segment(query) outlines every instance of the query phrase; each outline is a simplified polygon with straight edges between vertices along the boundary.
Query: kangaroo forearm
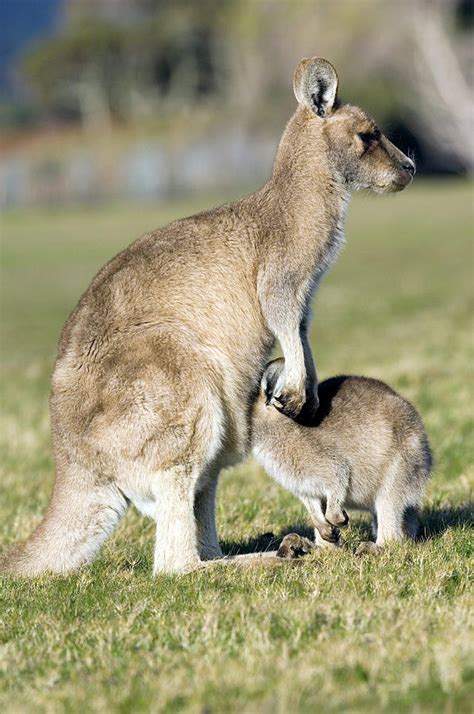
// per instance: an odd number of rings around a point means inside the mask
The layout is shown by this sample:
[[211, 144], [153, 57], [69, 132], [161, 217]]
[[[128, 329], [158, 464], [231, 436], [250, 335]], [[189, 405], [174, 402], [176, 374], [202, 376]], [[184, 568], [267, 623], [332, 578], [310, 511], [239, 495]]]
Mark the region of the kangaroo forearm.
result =
[[280, 335], [276, 335], [280, 343], [285, 360], [285, 369], [288, 381], [293, 384], [303, 385], [307, 381], [306, 360], [304, 346], [298, 331], [290, 330], [283, 330]]
[[[305, 317], [305, 310], [310, 280], [310, 276], [304, 271], [297, 271], [297, 274], [288, 274], [283, 256], [271, 255], [266, 260], [259, 273], [257, 284], [258, 297], [263, 315], [268, 326], [274, 336], [280, 343], [286, 359], [298, 361], [304, 366], [304, 358], [300, 327]], [[286, 363], [286, 369], [290, 366]]]
[[303, 349], [306, 377], [308, 384], [313, 385], [314, 388], [316, 388], [318, 380], [316, 367], [312, 351], [306, 332], [301, 333], [301, 340]]
[[262, 311], [270, 331], [279, 342], [285, 358], [285, 370], [288, 380], [295, 384], [304, 384], [306, 378], [305, 359], [305, 352], [300, 331], [303, 308], [298, 303], [294, 295], [277, 293], [272, 290], [269, 285], [263, 285], [259, 295]]

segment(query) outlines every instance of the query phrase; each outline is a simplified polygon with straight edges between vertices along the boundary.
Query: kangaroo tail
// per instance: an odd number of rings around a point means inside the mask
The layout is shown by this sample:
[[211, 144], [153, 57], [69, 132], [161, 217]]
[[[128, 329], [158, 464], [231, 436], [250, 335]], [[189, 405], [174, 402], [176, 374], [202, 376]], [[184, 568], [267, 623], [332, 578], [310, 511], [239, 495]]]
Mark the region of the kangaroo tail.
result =
[[0, 575], [35, 576], [45, 572], [66, 573], [76, 569], [84, 563], [91, 561], [127, 509], [128, 502], [124, 495], [112, 484], [101, 486], [90, 486], [92, 480], [88, 478], [81, 478], [68, 483], [57, 479], [50, 504], [43, 520], [25, 542], [19, 544], [0, 558]]

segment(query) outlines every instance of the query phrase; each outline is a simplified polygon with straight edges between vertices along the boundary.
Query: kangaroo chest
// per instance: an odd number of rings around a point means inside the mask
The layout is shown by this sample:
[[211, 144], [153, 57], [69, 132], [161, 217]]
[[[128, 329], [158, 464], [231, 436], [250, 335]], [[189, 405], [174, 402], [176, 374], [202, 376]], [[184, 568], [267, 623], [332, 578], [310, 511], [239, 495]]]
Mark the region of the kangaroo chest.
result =
[[315, 267], [315, 280], [317, 285], [326, 272], [330, 269], [337, 258], [343, 246], [345, 240], [344, 231], [345, 223], [350, 196], [347, 192], [341, 199], [338, 213], [333, 221], [333, 225], [328, 228], [325, 238], [321, 241], [319, 250], [317, 253], [317, 259]]

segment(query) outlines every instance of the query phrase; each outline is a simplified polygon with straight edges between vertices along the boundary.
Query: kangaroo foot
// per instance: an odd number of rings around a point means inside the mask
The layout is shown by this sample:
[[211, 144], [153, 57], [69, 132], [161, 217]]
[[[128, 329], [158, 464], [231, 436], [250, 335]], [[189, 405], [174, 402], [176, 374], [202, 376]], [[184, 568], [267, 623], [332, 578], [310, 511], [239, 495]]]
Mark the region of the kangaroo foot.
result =
[[314, 549], [314, 544], [308, 539], [293, 533], [285, 536], [277, 552], [277, 557], [289, 559], [294, 559], [299, 558], [307, 554]]

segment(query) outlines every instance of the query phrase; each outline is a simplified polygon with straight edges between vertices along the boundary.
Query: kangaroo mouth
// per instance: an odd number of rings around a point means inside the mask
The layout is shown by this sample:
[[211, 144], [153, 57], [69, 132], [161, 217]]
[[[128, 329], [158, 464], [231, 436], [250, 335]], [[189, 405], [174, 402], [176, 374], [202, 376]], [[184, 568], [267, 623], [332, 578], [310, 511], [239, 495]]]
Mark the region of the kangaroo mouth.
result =
[[373, 188], [374, 191], [378, 193], [385, 193], [398, 192], [402, 190], [408, 186], [413, 180], [413, 176], [406, 171], [402, 171], [397, 177], [388, 183], [384, 184], [376, 184]]
[[402, 187], [405, 187], [409, 185], [413, 180], [414, 174], [409, 171], [403, 169], [400, 173], [399, 179], [398, 182]]

